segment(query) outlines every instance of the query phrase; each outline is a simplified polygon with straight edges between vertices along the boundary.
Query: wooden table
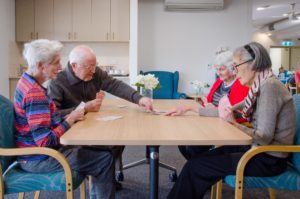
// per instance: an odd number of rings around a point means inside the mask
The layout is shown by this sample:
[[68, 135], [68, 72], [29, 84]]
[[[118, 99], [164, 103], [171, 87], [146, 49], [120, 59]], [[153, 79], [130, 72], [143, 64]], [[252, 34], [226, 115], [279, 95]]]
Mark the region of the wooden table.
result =
[[[100, 112], [92, 113], [88, 113], [85, 121], [77, 123], [60, 138], [61, 143], [67, 145], [147, 145], [150, 149], [150, 198], [158, 198], [158, 162], [159, 156], [158, 149], [159, 145], [246, 145], [251, 144], [252, 139], [241, 131], [228, 123], [223, 121], [219, 118], [201, 117], [191, 113], [182, 116], [174, 117], [170, 117], [148, 113], [136, 105], [123, 100], [118, 99], [116, 100], [104, 100]], [[191, 105], [197, 103], [192, 100], [153, 100], [154, 109], [161, 110], [167, 110], [180, 105]], [[100, 119], [106, 116], [122, 116], [121, 119], [110, 121], [103, 121]], [[126, 107], [122, 107], [119, 105], [126, 105]]]

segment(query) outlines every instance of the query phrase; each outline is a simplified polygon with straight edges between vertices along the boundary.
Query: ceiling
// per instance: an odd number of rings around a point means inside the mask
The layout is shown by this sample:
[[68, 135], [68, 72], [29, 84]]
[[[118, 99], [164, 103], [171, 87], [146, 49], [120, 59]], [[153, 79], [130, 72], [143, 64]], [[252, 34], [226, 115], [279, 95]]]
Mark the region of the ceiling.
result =
[[[300, 19], [296, 22], [288, 20], [288, 16], [284, 16], [283, 14], [291, 12], [291, 5], [289, 4], [295, 3], [294, 11], [297, 16], [300, 16], [300, 0], [252, 0], [253, 4], [252, 11], [252, 22], [255, 28], [256, 28], [260, 31], [267, 33], [268, 32], [279, 39], [287, 38], [292, 39], [300, 38]], [[276, 24], [273, 26], [281, 27], [285, 27], [280, 30], [276, 30], [269, 32], [268, 26], [271, 24]], [[263, 7], [268, 6], [265, 10], [257, 10], [258, 7]]]
[[[300, 0], [253, 0], [252, 15], [253, 25], [256, 27], [260, 27], [281, 20], [286, 19], [288, 18], [282, 15], [286, 13], [291, 12], [291, 8], [290, 4], [292, 3], [296, 3], [295, 8], [295, 12], [296, 14], [300, 14]], [[256, 10], [258, 6], [259, 7], [263, 7], [264, 6], [270, 6], [264, 10], [260, 10], [260, 11]]]

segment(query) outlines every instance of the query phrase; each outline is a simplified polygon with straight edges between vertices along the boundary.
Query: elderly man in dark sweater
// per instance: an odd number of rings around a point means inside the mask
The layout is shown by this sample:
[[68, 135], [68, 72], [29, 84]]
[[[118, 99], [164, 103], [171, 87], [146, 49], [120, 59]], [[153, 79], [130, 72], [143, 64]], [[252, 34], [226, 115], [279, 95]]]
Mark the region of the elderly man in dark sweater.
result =
[[[92, 49], [87, 46], [82, 45], [75, 47], [70, 53], [68, 66], [63, 71], [59, 73], [56, 79], [51, 81], [48, 88], [48, 93], [54, 101], [62, 117], [66, 116], [78, 106], [82, 102], [84, 102], [84, 107], [85, 112], [96, 112], [100, 110], [101, 104], [104, 97], [104, 93], [103, 90], [124, 99], [137, 104], [147, 110], [152, 110], [152, 102], [149, 98], [143, 97], [134, 89], [128, 85], [108, 75], [107, 73], [96, 66], [96, 56]], [[119, 171], [122, 167], [122, 163], [121, 158], [124, 147], [122, 146], [111, 146], [109, 147], [103, 147], [104, 150], [110, 150], [115, 158]]]

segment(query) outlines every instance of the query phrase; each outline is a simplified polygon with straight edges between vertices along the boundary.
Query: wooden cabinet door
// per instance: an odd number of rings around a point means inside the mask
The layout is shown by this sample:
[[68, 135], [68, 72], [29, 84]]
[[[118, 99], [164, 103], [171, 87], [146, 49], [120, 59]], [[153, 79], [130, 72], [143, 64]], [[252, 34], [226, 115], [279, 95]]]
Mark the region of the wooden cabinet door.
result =
[[129, 41], [129, 37], [130, 19], [130, 0], [111, 0], [111, 40], [114, 41]]
[[35, 39], [42, 39], [40, 38], [49, 39], [53, 39], [53, 0], [35, 0]]
[[72, 41], [73, 39], [72, 20], [72, 0], [54, 0], [54, 39], [62, 41]]
[[91, 31], [93, 41], [108, 41], [111, 39], [110, 30], [110, 0], [92, 0], [91, 20], [92, 32]]
[[33, 39], [34, 39], [34, 0], [16, 0], [16, 41], [24, 42], [25, 41], [29, 41]]
[[76, 41], [92, 41], [91, 34], [92, 29], [91, 22], [91, 11], [92, 7], [91, 0], [73, 0], [73, 40]]

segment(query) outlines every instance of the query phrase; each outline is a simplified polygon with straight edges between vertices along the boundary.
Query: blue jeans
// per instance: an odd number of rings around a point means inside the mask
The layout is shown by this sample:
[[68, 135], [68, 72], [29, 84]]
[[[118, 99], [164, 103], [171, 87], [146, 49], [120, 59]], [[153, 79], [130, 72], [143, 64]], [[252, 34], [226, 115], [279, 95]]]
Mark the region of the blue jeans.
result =
[[[57, 150], [62, 153], [66, 158], [70, 165], [72, 170], [76, 171], [85, 175], [90, 175], [92, 180], [92, 184], [90, 196], [90, 199], [115, 199], [115, 181], [114, 176], [115, 169], [114, 160], [112, 155], [109, 151], [104, 151], [95, 147], [71, 146], [63, 146]], [[56, 171], [63, 170], [62, 167], [58, 161], [50, 157], [43, 160], [30, 161], [26, 161], [21, 164], [21, 168], [26, 171], [31, 172], [41, 173], [46, 172], [52, 172]]]

